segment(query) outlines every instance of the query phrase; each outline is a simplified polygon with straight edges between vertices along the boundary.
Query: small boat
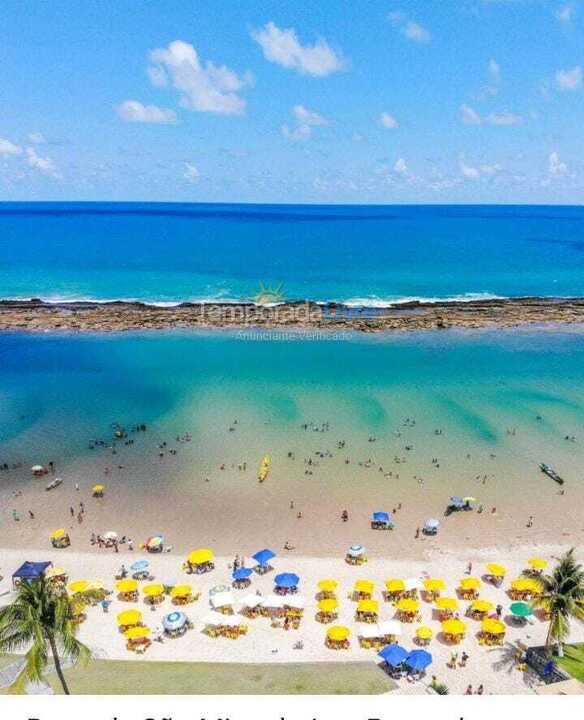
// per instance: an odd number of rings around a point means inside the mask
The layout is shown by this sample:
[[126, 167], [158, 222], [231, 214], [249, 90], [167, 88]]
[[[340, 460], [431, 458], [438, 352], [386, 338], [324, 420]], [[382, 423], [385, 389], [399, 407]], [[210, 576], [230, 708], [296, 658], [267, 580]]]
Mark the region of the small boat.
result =
[[269, 455], [265, 455], [261, 461], [260, 468], [258, 474], [258, 478], [259, 482], [263, 482], [267, 477], [269, 473], [271, 463]]
[[559, 484], [561, 485], [565, 484], [563, 478], [550, 466], [544, 463], [540, 463], [540, 467], [541, 471], [552, 479]]
[[61, 485], [63, 481], [61, 478], [55, 478], [54, 480], [47, 484], [46, 488], [46, 491], [49, 491]]

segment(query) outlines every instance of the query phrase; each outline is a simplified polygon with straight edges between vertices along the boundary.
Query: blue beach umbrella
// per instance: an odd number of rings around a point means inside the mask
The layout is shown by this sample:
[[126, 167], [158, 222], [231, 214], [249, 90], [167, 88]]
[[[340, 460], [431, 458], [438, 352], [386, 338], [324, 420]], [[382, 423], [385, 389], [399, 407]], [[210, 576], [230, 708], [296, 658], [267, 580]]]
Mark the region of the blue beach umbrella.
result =
[[288, 588], [296, 587], [299, 582], [299, 578], [296, 574], [290, 573], [281, 573], [275, 577], [275, 584], [277, 587]]
[[390, 514], [386, 512], [381, 511], [377, 511], [373, 513], [373, 521], [375, 522], [389, 524], [392, 519]]
[[401, 664], [408, 656], [408, 651], [399, 645], [397, 644], [389, 644], [377, 654], [389, 665], [395, 667]]
[[146, 571], [149, 567], [150, 565], [149, 561], [145, 560], [138, 560], [131, 565], [131, 571], [134, 572], [142, 572]]
[[252, 557], [259, 565], [267, 565], [270, 560], [277, 556], [271, 549], [266, 548], [255, 553]]
[[418, 649], [409, 653], [409, 654], [405, 660], [405, 664], [412, 670], [417, 671], [424, 671], [432, 662], [432, 655], [428, 652], [422, 649]]
[[179, 630], [186, 624], [187, 620], [185, 613], [179, 611], [175, 611], [166, 615], [163, 619], [162, 623], [165, 630], [172, 631]]
[[233, 571], [232, 578], [237, 581], [244, 580], [248, 578], [252, 575], [253, 571], [251, 568], [246, 568], [242, 567]]
[[449, 504], [454, 507], [459, 508], [460, 508], [464, 507], [465, 503], [463, 498], [459, 496], [452, 496], [451, 498], [450, 496]]

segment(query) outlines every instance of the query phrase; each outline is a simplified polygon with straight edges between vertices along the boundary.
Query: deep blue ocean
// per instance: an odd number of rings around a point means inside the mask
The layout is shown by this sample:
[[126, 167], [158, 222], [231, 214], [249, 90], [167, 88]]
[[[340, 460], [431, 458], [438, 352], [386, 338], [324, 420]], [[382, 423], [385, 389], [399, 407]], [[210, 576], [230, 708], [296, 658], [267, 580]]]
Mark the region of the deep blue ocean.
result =
[[584, 296], [584, 207], [501, 206], [305, 206], [126, 203], [4, 203], [0, 205], [0, 298], [133, 299], [162, 303], [199, 299], [245, 300], [257, 294], [259, 283], [281, 285], [286, 299], [334, 300], [376, 305], [411, 298], [469, 298], [485, 296]]

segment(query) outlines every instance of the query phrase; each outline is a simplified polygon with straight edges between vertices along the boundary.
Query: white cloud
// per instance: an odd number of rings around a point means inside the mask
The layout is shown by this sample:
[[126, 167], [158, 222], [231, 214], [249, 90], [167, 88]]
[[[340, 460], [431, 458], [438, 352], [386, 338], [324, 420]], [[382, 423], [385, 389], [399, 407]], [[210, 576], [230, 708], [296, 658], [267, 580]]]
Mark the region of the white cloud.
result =
[[158, 124], [174, 124], [177, 120], [177, 115], [173, 110], [152, 105], [145, 105], [138, 101], [134, 100], [126, 100], [115, 108], [116, 112], [124, 121], [129, 122]]
[[390, 129], [394, 129], [400, 126], [394, 116], [387, 112], [382, 112], [379, 120], [381, 125], [386, 128]]
[[196, 184], [200, 179], [200, 173], [197, 167], [192, 163], [186, 162], [184, 163], [185, 169], [183, 175], [184, 178], [191, 183]]
[[195, 111], [225, 114], [242, 114], [245, 109], [245, 100], [237, 94], [247, 86], [253, 84], [253, 78], [249, 72], [240, 76], [226, 66], [218, 66], [210, 61], [202, 63], [195, 48], [187, 42], [177, 40], [170, 43], [168, 47], [151, 50], [150, 57], [153, 64], [148, 71], [151, 82], [159, 88], [170, 84], [180, 93], [180, 103], [182, 107]]
[[271, 20], [262, 28], [252, 32], [252, 37], [261, 47], [265, 58], [270, 61], [289, 69], [293, 69], [302, 74], [323, 77], [341, 70], [345, 67], [345, 62], [341, 54], [333, 50], [324, 39], [318, 39], [314, 45], [302, 45], [294, 28], [280, 29]]
[[469, 165], [465, 163], [465, 161], [461, 158], [459, 161], [459, 166], [461, 174], [466, 178], [471, 179], [478, 179], [480, 176], [480, 170], [477, 168]]
[[500, 66], [495, 59], [491, 59], [488, 64], [487, 72], [488, 74], [488, 84], [485, 90], [486, 94], [493, 96], [498, 95], [501, 78], [501, 73]]
[[483, 117], [470, 106], [464, 104], [460, 107], [462, 123], [473, 125], [477, 125], [488, 124], [498, 126], [509, 126], [519, 124], [523, 122], [522, 116], [508, 112], [492, 113]]
[[43, 144], [47, 142], [47, 141], [43, 134], [39, 132], [31, 132], [33, 133], [29, 133], [28, 138], [30, 142], [37, 144]]
[[26, 150], [27, 161], [30, 166], [40, 171], [41, 173], [57, 177], [58, 175], [54, 162], [49, 157], [42, 157], [38, 155], [33, 147], [27, 147]]
[[396, 11], [388, 14], [388, 19], [393, 26], [399, 29], [402, 34], [411, 41], [423, 44], [430, 42], [431, 38], [430, 32], [420, 24], [410, 19], [402, 12]]
[[296, 121], [296, 126], [291, 128], [286, 124], [282, 126], [281, 130], [283, 135], [289, 139], [296, 141], [308, 140], [312, 135], [312, 127], [323, 126], [328, 125], [328, 120], [318, 113], [310, 110], [302, 105], [297, 105], [292, 108], [292, 113]]
[[572, 91], [578, 89], [582, 86], [582, 70], [581, 66], [576, 66], [572, 68], [564, 70], [558, 70], [555, 75], [556, 83], [561, 91]]
[[559, 177], [567, 174], [568, 170], [567, 164], [561, 160], [557, 151], [554, 151], [549, 154], [548, 161], [548, 170], [550, 175], [555, 177]]
[[561, 22], [565, 24], [569, 23], [573, 17], [574, 9], [572, 5], [568, 4], [558, 9], [555, 14], [556, 18]]
[[482, 121], [480, 115], [472, 108], [466, 104], [462, 104], [460, 108], [462, 120], [464, 124], [480, 125]]
[[9, 140], [0, 138], [0, 156], [14, 156], [21, 155], [23, 151], [21, 147], [16, 145]]
[[487, 175], [494, 175], [499, 172], [500, 172], [502, 168], [500, 164], [494, 163], [496, 164], [484, 164], [480, 165], [479, 169], [482, 174]]
[[397, 174], [403, 175], [407, 174], [408, 170], [407, 164], [405, 160], [400, 157], [395, 163], [393, 167], [394, 172], [399, 173]]

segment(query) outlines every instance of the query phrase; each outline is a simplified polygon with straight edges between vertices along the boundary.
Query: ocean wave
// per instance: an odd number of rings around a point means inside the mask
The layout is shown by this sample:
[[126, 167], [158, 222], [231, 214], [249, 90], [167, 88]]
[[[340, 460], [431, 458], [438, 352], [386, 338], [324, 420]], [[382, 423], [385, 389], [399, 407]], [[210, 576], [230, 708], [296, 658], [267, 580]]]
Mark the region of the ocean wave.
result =
[[468, 293], [446, 296], [399, 296], [388, 298], [381, 298], [377, 296], [367, 296], [334, 301], [349, 307], [389, 308], [395, 306], [417, 302], [431, 304], [447, 302], [468, 302], [486, 300], [493, 300], [508, 299], [508, 296], [504, 296], [485, 292], [479, 293]]

